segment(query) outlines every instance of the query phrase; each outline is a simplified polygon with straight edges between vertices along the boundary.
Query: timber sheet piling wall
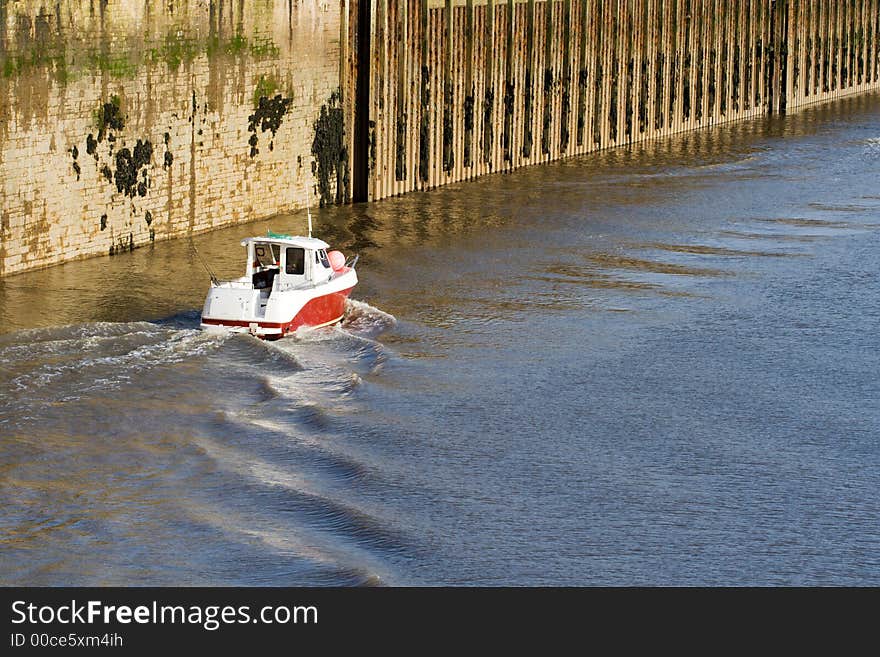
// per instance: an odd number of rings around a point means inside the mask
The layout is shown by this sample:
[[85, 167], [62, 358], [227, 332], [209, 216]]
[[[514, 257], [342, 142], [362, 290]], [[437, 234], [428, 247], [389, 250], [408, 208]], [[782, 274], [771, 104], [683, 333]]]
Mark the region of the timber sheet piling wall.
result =
[[369, 59], [351, 60], [344, 80], [352, 98], [354, 80], [368, 76], [370, 89], [367, 172], [363, 197], [374, 200], [505, 170], [770, 113], [781, 113], [821, 101], [880, 88], [878, 49], [880, 0], [554, 0], [359, 0], [369, 3]]

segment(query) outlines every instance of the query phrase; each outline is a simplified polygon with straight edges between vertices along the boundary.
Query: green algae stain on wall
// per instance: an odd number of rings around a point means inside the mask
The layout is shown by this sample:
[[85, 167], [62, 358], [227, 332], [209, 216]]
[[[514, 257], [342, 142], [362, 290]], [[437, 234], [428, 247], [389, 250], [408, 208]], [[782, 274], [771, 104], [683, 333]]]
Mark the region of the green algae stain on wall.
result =
[[199, 57], [206, 56], [210, 58], [225, 57], [233, 58], [240, 57], [250, 57], [257, 60], [276, 57], [279, 53], [279, 48], [270, 38], [262, 36], [247, 37], [237, 34], [226, 39], [216, 36], [212, 36], [206, 39], [191, 35], [180, 26], [169, 30], [155, 46], [151, 48], [148, 54], [147, 61], [154, 64], [165, 63], [171, 71], [176, 71], [184, 64], [189, 64]]
[[[76, 12], [84, 10], [77, 3], [55, 2], [52, 11], [46, 10], [45, 3], [17, 2], [10, 6], [9, 0], [0, 0], [0, 77], [8, 79], [36, 72], [47, 75], [51, 81], [64, 85], [83, 76], [103, 74], [116, 79], [135, 79], [147, 67], [163, 64], [173, 72], [201, 57], [216, 58], [247, 58], [258, 61], [277, 58], [281, 50], [270, 36], [263, 34], [224, 34], [217, 30], [203, 30], [189, 22], [172, 23], [162, 28], [160, 18], [146, 12], [143, 25], [134, 24], [124, 17], [119, 17], [111, 26], [107, 24], [115, 9], [102, 1], [99, 20], [93, 15], [77, 17], [86, 24], [70, 29], [76, 21]], [[168, 12], [173, 12], [173, 5], [169, 5]]]

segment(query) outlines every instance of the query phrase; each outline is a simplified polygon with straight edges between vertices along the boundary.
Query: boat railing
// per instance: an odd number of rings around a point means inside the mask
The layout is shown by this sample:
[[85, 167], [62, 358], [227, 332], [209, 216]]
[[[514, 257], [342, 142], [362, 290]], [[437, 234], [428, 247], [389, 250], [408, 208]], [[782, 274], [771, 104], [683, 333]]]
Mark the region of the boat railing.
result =
[[246, 278], [236, 279], [237, 280], [220, 281], [216, 283], [212, 283], [212, 287], [220, 288], [243, 289], [250, 289], [253, 287], [251, 279]]

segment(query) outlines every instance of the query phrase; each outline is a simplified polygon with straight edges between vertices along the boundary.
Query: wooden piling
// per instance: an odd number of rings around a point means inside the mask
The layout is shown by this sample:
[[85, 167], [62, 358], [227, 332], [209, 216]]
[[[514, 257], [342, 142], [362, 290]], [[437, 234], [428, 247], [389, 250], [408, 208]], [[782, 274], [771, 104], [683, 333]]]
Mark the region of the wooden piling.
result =
[[[368, 111], [368, 198], [377, 199], [503, 170], [772, 112], [791, 111], [812, 104], [880, 88], [880, 0], [560, 0], [373, 0], [369, 14], [371, 37], [369, 106], [357, 107], [353, 97], [357, 73], [358, 0], [347, 0], [341, 28], [340, 75], [345, 126], [352, 126], [361, 111]], [[355, 151], [350, 127], [345, 138], [348, 152]], [[350, 158], [346, 175], [354, 177]]]

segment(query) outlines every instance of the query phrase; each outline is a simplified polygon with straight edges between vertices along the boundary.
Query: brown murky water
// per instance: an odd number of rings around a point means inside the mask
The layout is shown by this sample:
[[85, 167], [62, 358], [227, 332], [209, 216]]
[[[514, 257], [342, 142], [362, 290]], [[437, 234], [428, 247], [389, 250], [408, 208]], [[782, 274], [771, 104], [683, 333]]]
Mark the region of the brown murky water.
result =
[[[197, 332], [198, 315], [208, 279], [185, 240], [0, 281], [0, 579], [6, 584], [351, 584], [880, 584], [880, 404], [880, 277], [880, 99], [874, 95], [804, 112], [492, 177], [366, 206], [332, 208], [317, 213], [317, 233], [342, 250], [361, 254], [356, 302], [344, 327], [269, 345], [246, 337], [216, 338]], [[194, 242], [222, 276], [240, 275], [243, 237], [268, 229], [303, 231], [305, 217], [297, 215], [195, 237]]]

